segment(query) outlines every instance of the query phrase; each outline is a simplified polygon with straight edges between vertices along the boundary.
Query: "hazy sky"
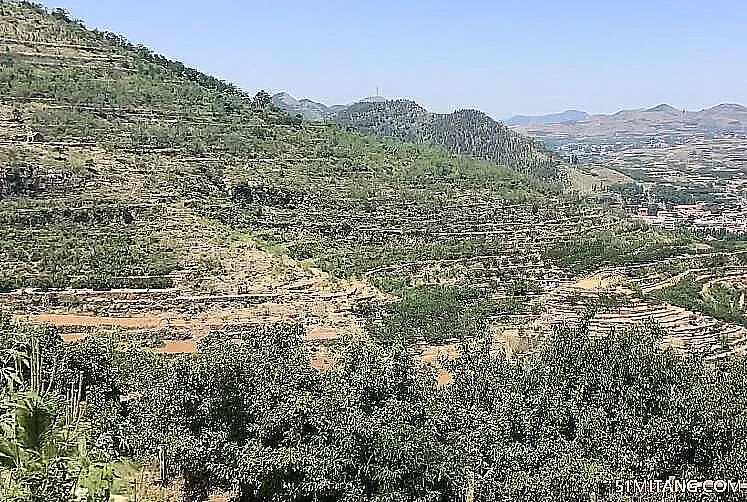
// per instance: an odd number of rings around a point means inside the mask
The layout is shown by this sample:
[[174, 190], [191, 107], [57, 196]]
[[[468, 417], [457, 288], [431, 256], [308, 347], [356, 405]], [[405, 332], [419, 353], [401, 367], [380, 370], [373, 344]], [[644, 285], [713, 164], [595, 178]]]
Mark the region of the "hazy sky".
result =
[[297, 97], [306, 97], [329, 104], [346, 103], [375, 93], [377, 85], [384, 96], [412, 98], [436, 113], [467, 107], [479, 108], [499, 119], [514, 114], [548, 113], [573, 108], [594, 112], [613, 112], [622, 108], [636, 108], [666, 102], [680, 108], [699, 109], [726, 101], [747, 104], [747, 0], [593, 0], [425, 1], [350, 1], [142, 0], [46, 0], [47, 7], [64, 7], [88, 26], [118, 32], [169, 57], [235, 83], [248, 90], [287, 91]]

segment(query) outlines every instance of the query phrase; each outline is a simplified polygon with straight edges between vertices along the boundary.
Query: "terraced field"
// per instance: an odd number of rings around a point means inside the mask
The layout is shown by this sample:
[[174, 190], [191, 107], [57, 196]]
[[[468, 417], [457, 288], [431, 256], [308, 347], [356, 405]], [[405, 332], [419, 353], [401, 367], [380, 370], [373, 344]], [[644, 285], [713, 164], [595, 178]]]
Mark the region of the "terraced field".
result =
[[707, 315], [641, 295], [640, 291], [652, 291], [635, 286], [635, 281], [625, 274], [624, 268], [601, 272], [576, 283], [562, 286], [541, 299], [547, 311], [534, 325], [535, 329], [541, 330], [554, 325], [568, 324], [574, 326], [586, 323], [590, 337], [604, 337], [614, 330], [620, 330], [636, 324], [654, 322], [664, 329], [668, 335], [661, 341], [682, 351], [698, 354], [710, 359], [716, 359], [744, 353], [747, 349], [747, 327], [719, 320]]
[[[493, 329], [504, 345], [510, 332], [550, 329], [537, 319], [575, 322], [581, 311], [567, 302], [577, 291], [567, 285], [603, 267], [621, 267], [698, 254], [690, 237], [648, 228], [606, 208], [589, 205], [563, 187], [494, 163], [454, 155], [435, 147], [365, 136], [337, 126], [301, 122], [272, 107], [266, 94], [251, 97], [227, 84], [165, 59], [112, 34], [91, 32], [60, 14], [53, 18], [30, 6], [3, 1], [0, 13], [0, 183], [0, 306], [22, 319], [57, 324], [73, 339], [98, 328], [123, 327], [128, 338], [166, 352], [190, 351], [209, 332], [230, 335], [248, 324], [301, 323], [312, 346], [322, 347], [343, 335], [367, 332], [384, 339], [399, 338], [428, 347], [452, 342], [452, 338]], [[686, 330], [690, 314], [632, 298], [614, 314], [596, 318], [595, 333], [653, 316], [674, 329], [672, 334], [685, 349], [712, 348], [718, 329], [703, 317]], [[740, 350], [744, 337], [740, 330], [728, 334], [727, 354]]]

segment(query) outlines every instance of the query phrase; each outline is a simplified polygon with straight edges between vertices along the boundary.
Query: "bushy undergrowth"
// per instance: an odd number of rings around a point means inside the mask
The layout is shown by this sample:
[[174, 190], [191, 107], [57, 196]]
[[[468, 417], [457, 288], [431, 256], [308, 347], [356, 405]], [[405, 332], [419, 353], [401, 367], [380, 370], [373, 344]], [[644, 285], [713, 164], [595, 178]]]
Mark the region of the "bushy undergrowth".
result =
[[692, 236], [685, 234], [673, 234], [631, 221], [621, 221], [612, 229], [594, 230], [567, 240], [547, 245], [543, 251], [544, 256], [550, 261], [575, 273], [585, 273], [603, 266], [622, 266], [657, 262], [674, 256], [686, 254], [693, 241]]
[[[56, 224], [42, 224], [30, 225], [23, 230], [11, 227], [0, 228], [0, 253], [4, 256], [8, 266], [0, 270], [0, 291], [4, 292], [26, 287], [46, 289], [73, 287], [78, 288], [108, 289], [119, 287], [142, 287], [143, 283], [149, 287], [166, 287], [171, 285], [171, 280], [164, 276], [174, 270], [176, 263], [173, 251], [153, 237], [138, 235], [131, 229], [112, 226], [94, 226], [82, 223]], [[146, 280], [150, 275], [156, 278]]]
[[499, 314], [513, 313], [520, 308], [515, 301], [509, 299], [500, 301], [493, 298], [491, 289], [462, 286], [423, 285], [415, 287], [402, 287], [388, 292], [402, 297], [399, 301], [389, 301], [369, 306], [365, 312], [361, 312], [367, 319], [369, 331], [374, 338], [382, 342], [389, 343], [396, 341], [407, 344], [414, 342], [440, 343], [457, 336], [465, 338], [479, 336], [487, 331], [490, 317]]
[[684, 279], [673, 286], [657, 291], [652, 295], [655, 299], [676, 305], [696, 312], [700, 312], [721, 320], [732, 323], [747, 325], [744, 312], [739, 308], [739, 299], [744, 292], [725, 285], [715, 284], [703, 292], [703, 286], [690, 279]]

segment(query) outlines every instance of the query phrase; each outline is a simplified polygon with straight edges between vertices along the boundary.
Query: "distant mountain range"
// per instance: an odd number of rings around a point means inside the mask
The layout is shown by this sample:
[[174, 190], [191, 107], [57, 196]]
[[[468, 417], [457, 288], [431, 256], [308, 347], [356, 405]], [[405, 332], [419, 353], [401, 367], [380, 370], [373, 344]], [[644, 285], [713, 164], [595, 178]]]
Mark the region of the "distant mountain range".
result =
[[[634, 140], [645, 138], [701, 135], [708, 136], [727, 133], [747, 134], [747, 107], [739, 104], [722, 104], [698, 111], [689, 111], [676, 108], [668, 104], [660, 104], [651, 108], [622, 110], [612, 114], [589, 115], [582, 119], [564, 121], [556, 120], [518, 120], [510, 124], [514, 129], [538, 138], [555, 145], [576, 141], [603, 142]], [[562, 116], [568, 112], [554, 115]]]
[[[351, 105], [336, 105], [328, 106], [324, 104], [307, 99], [298, 99], [285, 92], [281, 92], [272, 96], [272, 103], [276, 106], [292, 114], [300, 114], [304, 119], [312, 121], [318, 121], [332, 118], [339, 112]], [[379, 96], [373, 96], [364, 98], [356, 102], [385, 102], [386, 98]]]
[[[726, 103], [698, 111], [686, 111], [667, 104], [661, 104], [648, 108], [621, 110], [613, 114], [592, 114], [578, 110], [567, 110], [563, 112], [540, 115], [515, 115], [504, 121], [507, 126], [555, 144], [560, 137], [574, 139], [579, 137], [596, 139], [612, 137], [637, 137], [679, 132], [711, 134], [724, 133], [747, 133], [747, 106]], [[383, 96], [368, 97], [351, 104], [330, 106], [307, 99], [297, 99], [285, 92], [281, 92], [272, 96], [272, 101], [276, 106], [293, 114], [301, 114], [304, 119], [313, 121], [326, 120], [334, 120], [337, 115], [358, 103], [383, 103], [387, 101]]]
[[584, 120], [588, 119], [591, 116], [586, 112], [575, 110], [566, 110], [565, 112], [541, 115], [515, 115], [505, 121], [506, 125], [511, 126], [517, 126], [539, 124], [546, 124], [572, 122]]
[[275, 105], [293, 114], [301, 114], [306, 120], [326, 120], [340, 123], [364, 132], [408, 141], [432, 143], [443, 147], [455, 153], [493, 160], [522, 172], [551, 180], [565, 180], [567, 167], [562, 157], [551, 152], [543, 144], [556, 147], [572, 143], [640, 143], [657, 137], [669, 144], [691, 136], [711, 137], [723, 133], [747, 134], [747, 108], [738, 104], [722, 104], [699, 111], [685, 111], [666, 104], [641, 109], [623, 110], [610, 115], [603, 114], [591, 115], [583, 111], [573, 110], [539, 116], [517, 115], [507, 120], [506, 125], [477, 110], [461, 110], [448, 114], [433, 114], [413, 101], [401, 100], [387, 100], [380, 96], [369, 97], [348, 105], [329, 106], [306, 99], [298, 100], [286, 93], [279, 93], [271, 98]]

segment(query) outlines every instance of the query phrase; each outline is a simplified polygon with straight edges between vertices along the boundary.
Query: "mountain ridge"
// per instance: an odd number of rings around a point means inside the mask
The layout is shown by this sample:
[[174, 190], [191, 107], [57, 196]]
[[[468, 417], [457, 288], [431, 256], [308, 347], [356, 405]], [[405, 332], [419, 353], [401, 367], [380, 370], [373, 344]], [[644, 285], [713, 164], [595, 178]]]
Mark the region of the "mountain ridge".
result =
[[542, 123], [511, 125], [512, 129], [542, 139], [550, 144], [557, 145], [577, 140], [592, 141], [617, 141], [626, 138], [636, 142], [654, 136], [670, 134], [684, 135], [701, 134], [709, 135], [720, 134], [747, 134], [747, 107], [736, 103], [723, 103], [696, 111], [679, 109], [664, 103], [652, 107], [635, 109], [622, 109], [612, 114], [594, 114], [583, 120], [573, 122], [555, 123]]
[[412, 100], [392, 100], [383, 102], [363, 102], [354, 104], [334, 115], [333, 120], [343, 125], [354, 127], [361, 132], [412, 142], [430, 143], [445, 148], [450, 152], [479, 159], [486, 159], [510, 167], [523, 174], [530, 174], [544, 180], [565, 183], [568, 167], [562, 158], [545, 148], [541, 144], [513, 131], [484, 112], [472, 109], [462, 109], [449, 113], [433, 113]]
[[587, 112], [573, 109], [569, 109], [562, 112], [538, 115], [515, 115], [505, 120], [506, 125], [511, 126], [539, 124], [573, 122], [587, 119], [591, 116]]
[[362, 102], [385, 102], [386, 98], [379, 96], [364, 97], [353, 103], [345, 105], [339, 104], [329, 106], [323, 103], [306, 98], [298, 99], [283, 90], [271, 96], [271, 102], [276, 106], [284, 110], [293, 115], [301, 115], [303, 119], [313, 121], [323, 121], [332, 118], [334, 115], [355, 103]]

